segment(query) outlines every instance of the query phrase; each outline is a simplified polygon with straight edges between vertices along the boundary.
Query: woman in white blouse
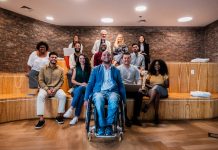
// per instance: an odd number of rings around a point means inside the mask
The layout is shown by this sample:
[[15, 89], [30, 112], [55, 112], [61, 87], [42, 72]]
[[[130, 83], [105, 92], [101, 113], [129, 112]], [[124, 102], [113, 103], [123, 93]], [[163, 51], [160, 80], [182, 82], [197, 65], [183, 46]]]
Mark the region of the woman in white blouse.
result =
[[44, 66], [49, 63], [49, 51], [48, 53], [49, 48], [48, 44], [45, 42], [42, 41], [38, 43], [36, 47], [37, 50], [32, 52], [30, 55], [27, 63], [28, 67], [28, 71], [27, 75], [29, 78], [29, 88], [33, 89], [38, 88], [38, 76], [40, 69]]

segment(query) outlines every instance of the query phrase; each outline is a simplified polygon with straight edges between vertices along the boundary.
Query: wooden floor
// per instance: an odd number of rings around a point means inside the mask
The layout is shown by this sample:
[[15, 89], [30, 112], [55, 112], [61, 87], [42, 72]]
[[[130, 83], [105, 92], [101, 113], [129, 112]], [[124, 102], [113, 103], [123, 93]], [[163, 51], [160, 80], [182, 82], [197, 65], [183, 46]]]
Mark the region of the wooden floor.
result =
[[47, 119], [45, 127], [39, 130], [34, 130], [34, 124], [37, 123], [37, 120], [26, 120], [0, 124], [0, 150], [10, 150], [14, 149], [19, 150], [37, 150], [41, 149], [48, 150], [57, 150], [55, 149], [64, 150], [92, 150], [96, 149], [101, 150], [107, 149], [132, 150], [218, 150], [218, 139], [208, 137], [208, 132], [214, 132], [218, 133], [218, 119], [209, 120], [185, 121], [166, 121], [162, 122], [159, 126], [155, 126], [151, 123], [144, 123], [142, 127], [133, 126], [127, 129], [124, 135], [124, 139], [122, 142], [118, 142], [118, 140], [95, 139], [91, 142], [87, 142], [86, 133], [84, 129], [84, 121], [80, 121], [76, 126], [68, 126], [69, 120], [66, 120], [64, 125], [59, 125], [52, 119]]

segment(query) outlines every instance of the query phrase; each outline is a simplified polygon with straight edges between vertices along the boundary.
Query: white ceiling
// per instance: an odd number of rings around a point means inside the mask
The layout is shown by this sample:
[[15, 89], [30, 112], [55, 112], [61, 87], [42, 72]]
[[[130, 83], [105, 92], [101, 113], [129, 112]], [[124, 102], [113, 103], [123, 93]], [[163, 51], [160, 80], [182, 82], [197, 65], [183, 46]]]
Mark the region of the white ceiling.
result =
[[[3, 0], [0, 0], [0, 6], [2, 8], [16, 12], [20, 14], [46, 22], [58, 25], [75, 26], [204, 26], [217, 20], [218, 20], [218, 0], [6, 0], [5, 2], [1, 2]], [[190, 16], [194, 19], [190, 22], [182, 23], [178, 23], [177, 19], [186, 16]], [[114, 22], [110, 24], [104, 24], [99, 20], [103, 17], [112, 17], [114, 20]], [[133, 9], [139, 5], [145, 5], [147, 8], [147, 10], [143, 12], [137, 12]], [[54, 17], [54, 21], [48, 21], [44, 18], [49, 15]], [[141, 19], [146, 19], [146, 23], [138, 23], [139, 16], [142, 16]], [[19, 8], [22, 6], [27, 6], [33, 9], [31, 11]]]

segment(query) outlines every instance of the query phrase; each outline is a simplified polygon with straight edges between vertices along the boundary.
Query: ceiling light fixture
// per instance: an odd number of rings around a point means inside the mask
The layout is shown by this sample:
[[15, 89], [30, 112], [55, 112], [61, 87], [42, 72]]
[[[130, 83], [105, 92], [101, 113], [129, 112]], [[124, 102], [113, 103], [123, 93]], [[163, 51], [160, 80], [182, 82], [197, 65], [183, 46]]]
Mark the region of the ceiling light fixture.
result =
[[147, 8], [145, 6], [141, 5], [136, 7], [135, 6], [135, 11], [142, 12], [140, 11], [145, 11]]
[[53, 21], [55, 19], [51, 16], [47, 16], [46, 19], [50, 21]]
[[113, 18], [103, 18], [102, 17], [101, 22], [106, 23], [113, 23], [114, 19], [113, 21]]
[[0, 0], [0, 2], [6, 2], [8, 0]]
[[176, 20], [179, 22], [187, 22], [192, 20], [192, 17], [183, 17]]

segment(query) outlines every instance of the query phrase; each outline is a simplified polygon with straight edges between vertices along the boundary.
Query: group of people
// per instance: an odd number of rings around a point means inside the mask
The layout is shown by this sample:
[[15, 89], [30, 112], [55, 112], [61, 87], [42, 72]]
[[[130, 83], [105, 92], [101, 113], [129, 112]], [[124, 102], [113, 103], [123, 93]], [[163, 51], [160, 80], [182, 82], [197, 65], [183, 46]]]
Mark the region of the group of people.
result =
[[[38, 51], [34, 51], [30, 56], [28, 61], [29, 71], [28, 75], [29, 79], [30, 88], [40, 88], [37, 98], [37, 114], [39, 117], [39, 121], [35, 127], [36, 128], [42, 128], [46, 122], [43, 117], [44, 113], [44, 103], [47, 97], [55, 96], [59, 100], [58, 111], [58, 115], [55, 120], [60, 124], [64, 123], [64, 118], [70, 118], [74, 114], [74, 118], [70, 121], [70, 125], [75, 125], [78, 121], [81, 111], [83, 105], [87, 106], [87, 102], [91, 97], [97, 110], [99, 126], [97, 134], [102, 135], [112, 135], [112, 125], [114, 121], [119, 102], [121, 99], [126, 105], [126, 99], [130, 97], [134, 97], [134, 112], [132, 120], [128, 119], [126, 106], [125, 108], [126, 126], [131, 126], [131, 124], [142, 125], [138, 119], [141, 111], [143, 96], [150, 96], [150, 101], [143, 107], [142, 111], [146, 112], [151, 104], [154, 103], [155, 113], [154, 123], [159, 124], [159, 116], [158, 114], [160, 98], [169, 96], [167, 90], [169, 84], [168, 72], [166, 63], [162, 59], [153, 60], [150, 65], [149, 46], [145, 41], [144, 36], [139, 36], [139, 43], [133, 43], [131, 48], [133, 52], [129, 53], [128, 46], [124, 43], [124, 38], [122, 34], [118, 34], [112, 50], [111, 49], [111, 43], [106, 38], [107, 34], [107, 30], [101, 30], [101, 39], [95, 41], [92, 51], [93, 56], [90, 64], [89, 60], [83, 52], [83, 46], [80, 42], [78, 36], [74, 36], [73, 41], [68, 47], [74, 48], [74, 53], [69, 58], [69, 70], [67, 74], [69, 86], [73, 87], [71, 107], [65, 112], [66, 95], [60, 88], [63, 83], [63, 69], [57, 65], [57, 60], [58, 54], [55, 52], [49, 52], [48, 44], [44, 42], [39, 42], [36, 47]], [[139, 91], [133, 92], [126, 91], [125, 84], [140, 84], [143, 86]], [[105, 117], [104, 106], [106, 102], [108, 105], [107, 115]], [[92, 69], [91, 64], [95, 67]]]

